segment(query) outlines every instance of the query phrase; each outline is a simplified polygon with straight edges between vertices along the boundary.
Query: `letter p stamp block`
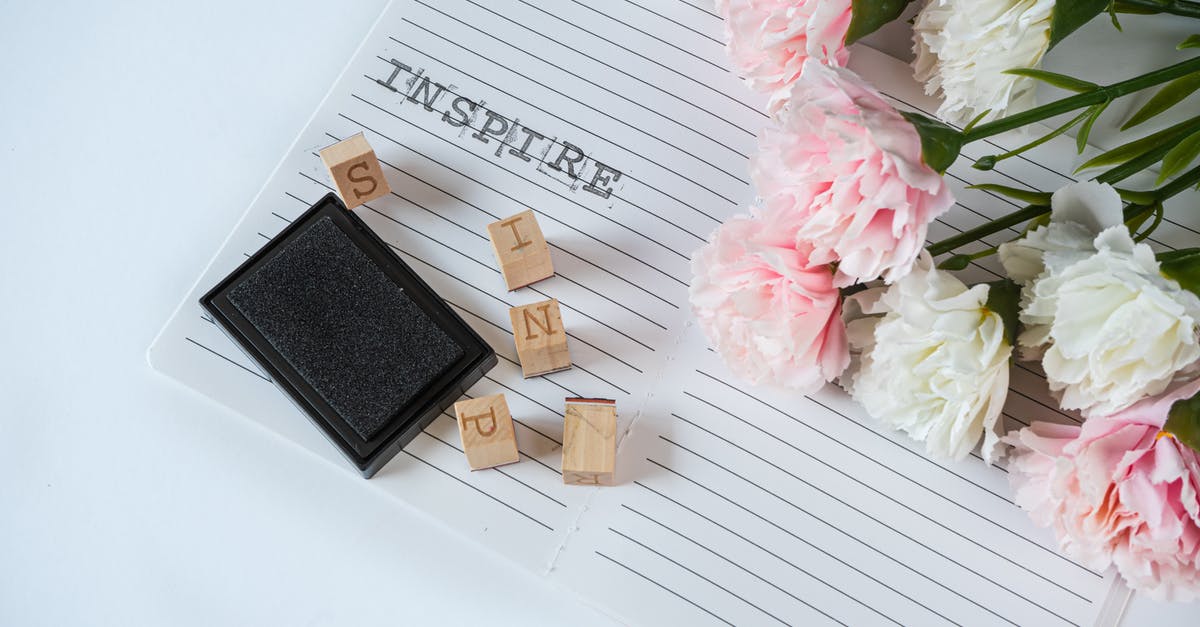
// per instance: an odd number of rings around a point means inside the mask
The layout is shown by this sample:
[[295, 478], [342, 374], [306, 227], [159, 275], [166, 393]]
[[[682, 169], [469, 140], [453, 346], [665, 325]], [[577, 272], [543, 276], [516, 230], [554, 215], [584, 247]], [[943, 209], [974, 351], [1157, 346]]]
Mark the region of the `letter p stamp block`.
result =
[[499, 394], [460, 401], [454, 405], [463, 448], [471, 469], [476, 470], [494, 467], [519, 461], [519, 456], [513, 423], [504, 395]]

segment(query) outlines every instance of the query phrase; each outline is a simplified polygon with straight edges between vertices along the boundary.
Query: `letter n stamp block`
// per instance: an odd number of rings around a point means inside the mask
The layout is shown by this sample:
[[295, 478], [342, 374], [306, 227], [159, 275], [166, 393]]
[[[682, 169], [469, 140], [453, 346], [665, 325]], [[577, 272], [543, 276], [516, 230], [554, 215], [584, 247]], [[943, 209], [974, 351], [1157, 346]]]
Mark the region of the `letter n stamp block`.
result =
[[323, 149], [319, 153], [346, 207], [351, 209], [389, 193], [391, 188], [383, 174], [378, 158], [361, 132]]
[[512, 291], [555, 275], [548, 246], [533, 211], [528, 210], [502, 220], [489, 224], [487, 228], [494, 251], [508, 290]]
[[520, 461], [513, 422], [504, 395], [499, 394], [460, 401], [454, 405], [463, 448], [471, 470], [484, 469]]
[[525, 379], [570, 368], [572, 364], [558, 301], [554, 299], [510, 308], [510, 317], [517, 351]]

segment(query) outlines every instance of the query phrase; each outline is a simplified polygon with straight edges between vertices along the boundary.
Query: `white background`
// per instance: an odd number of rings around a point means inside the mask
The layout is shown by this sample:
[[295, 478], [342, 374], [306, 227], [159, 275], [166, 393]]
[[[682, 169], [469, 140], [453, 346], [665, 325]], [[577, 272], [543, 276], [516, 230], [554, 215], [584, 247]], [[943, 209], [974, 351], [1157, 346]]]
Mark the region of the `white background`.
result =
[[[607, 619], [554, 587], [461, 539], [419, 514], [371, 495], [362, 480], [329, 466], [148, 368], [144, 351], [306, 121], [385, 3], [381, 0], [280, 2], [217, 0], [207, 2], [37, 3], [0, 0], [0, 179], [4, 184], [0, 248], [0, 625], [307, 625], [451, 623], [604, 624]], [[1085, 70], [1113, 66], [1112, 33], [1093, 27], [1052, 61], [1053, 67]], [[1193, 625], [1196, 607], [1135, 600], [1124, 624]], [[1121, 77], [1167, 57], [1173, 43], [1136, 28], [1124, 41], [1143, 43], [1136, 53], [1122, 52]], [[903, 34], [892, 32], [875, 41], [894, 53], [904, 53]], [[1172, 33], [1186, 33], [1193, 24], [1173, 17]]]

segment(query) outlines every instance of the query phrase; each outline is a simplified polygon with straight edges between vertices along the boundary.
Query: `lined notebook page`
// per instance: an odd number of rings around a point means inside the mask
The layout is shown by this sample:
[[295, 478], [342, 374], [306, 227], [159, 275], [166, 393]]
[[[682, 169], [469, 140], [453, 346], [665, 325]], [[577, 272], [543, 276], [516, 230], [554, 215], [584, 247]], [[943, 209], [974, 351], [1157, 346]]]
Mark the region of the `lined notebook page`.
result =
[[[349, 472], [354, 470], [199, 309], [197, 298], [332, 187], [315, 151], [359, 131], [373, 144], [394, 192], [355, 211], [498, 351], [501, 362], [468, 395], [505, 394], [515, 420], [522, 463], [474, 473], [466, 469], [453, 416], [440, 417], [367, 485], [427, 513], [490, 548], [575, 590], [582, 598], [629, 622], [913, 624], [1092, 623], [1104, 615], [1112, 580], [1055, 554], [1048, 532], [1034, 529], [1010, 501], [1004, 471], [980, 463], [942, 464], [925, 459], [909, 442], [878, 429], [835, 388], [809, 398], [739, 385], [688, 324], [688, 256], [718, 224], [753, 200], [746, 169], [764, 104], [725, 67], [720, 18], [701, 0], [619, 0], [601, 8], [576, 0], [397, 0], [391, 4], [247, 213], [150, 350], [154, 366]], [[563, 398], [571, 395], [616, 398], [619, 417], [618, 487], [598, 489], [560, 484]], [[1064, 140], [986, 174], [957, 164], [950, 177], [961, 202], [931, 230], [930, 238], [944, 237], [1012, 209], [1003, 198], [962, 188], [981, 179], [1053, 190], [1064, 183], [1073, 152]], [[526, 209], [534, 209], [552, 250], [557, 277], [511, 293], [505, 290], [486, 237], [486, 224]], [[508, 320], [508, 307], [557, 297], [569, 332], [572, 370], [522, 380]], [[904, 107], [929, 108], [905, 65], [865, 48], [855, 50], [855, 66]], [[1035, 367], [1017, 369], [1005, 420], [1075, 419], [1057, 412]], [[993, 279], [994, 259], [972, 266], [974, 278]]]

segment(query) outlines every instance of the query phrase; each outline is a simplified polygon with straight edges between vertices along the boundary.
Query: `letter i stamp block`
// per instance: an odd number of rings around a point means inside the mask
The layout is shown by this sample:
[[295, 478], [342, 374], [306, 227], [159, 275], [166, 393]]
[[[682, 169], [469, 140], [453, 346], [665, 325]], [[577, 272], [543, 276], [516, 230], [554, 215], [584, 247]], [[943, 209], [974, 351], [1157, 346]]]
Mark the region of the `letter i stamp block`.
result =
[[323, 149], [319, 153], [346, 207], [352, 209], [386, 194], [391, 191], [376, 155], [361, 132]]
[[463, 448], [471, 469], [476, 470], [494, 467], [519, 461], [519, 456], [513, 423], [504, 395], [500, 394], [459, 401], [454, 406]]
[[508, 290], [515, 290], [555, 275], [548, 246], [532, 210], [528, 210], [505, 219], [489, 224], [487, 228], [494, 251]]

